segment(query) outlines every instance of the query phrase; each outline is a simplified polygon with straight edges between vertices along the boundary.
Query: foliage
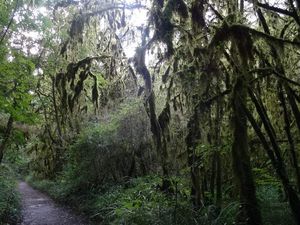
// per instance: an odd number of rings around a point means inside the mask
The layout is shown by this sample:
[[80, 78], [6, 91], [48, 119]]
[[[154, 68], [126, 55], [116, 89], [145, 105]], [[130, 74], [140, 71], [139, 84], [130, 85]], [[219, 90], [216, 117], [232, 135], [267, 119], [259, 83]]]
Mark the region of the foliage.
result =
[[[70, 180], [74, 178], [78, 183], [78, 188], [82, 190], [87, 188], [114, 181], [118, 182], [129, 176], [136, 176], [143, 173], [143, 167], [149, 167], [151, 162], [146, 160], [150, 157], [146, 151], [149, 142], [147, 134], [147, 122], [142, 120], [143, 111], [138, 102], [131, 102], [125, 104], [118, 110], [105, 122], [99, 125], [92, 124], [84, 130], [70, 149], [69, 154], [69, 163], [66, 169], [66, 175]], [[128, 126], [135, 128], [128, 132]], [[140, 118], [138, 123], [136, 118]], [[140, 148], [145, 145], [144, 149]]]
[[[49, 193], [56, 199], [74, 204], [94, 218], [108, 224], [232, 224], [235, 219], [238, 224], [256, 225], [276, 223], [279, 214], [292, 225], [292, 219], [285, 219], [292, 213], [300, 225], [300, 198], [299, 138], [300, 127], [299, 50], [300, 5], [292, 1], [272, 5], [270, 1], [247, 1], [151, 0], [121, 1], [110, 0], [66, 1], [58, 0], [18, 1], [12, 0], [0, 3], [0, 111], [1, 155], [5, 151], [5, 160], [12, 163], [21, 174], [29, 168], [34, 180], [33, 184]], [[22, 136], [20, 127], [31, 124], [34, 128]], [[136, 49], [134, 58], [127, 52]], [[144, 21], [139, 21], [138, 14], [145, 16]], [[291, 212], [287, 209], [285, 201], [289, 202]]]
[[17, 192], [16, 188], [17, 184], [15, 175], [11, 168], [6, 165], [1, 165], [0, 168], [0, 224], [6, 225], [7, 224], [13, 225], [20, 221], [20, 198], [18, 193]]
[[135, 224], [139, 225], [148, 224], [180, 224], [184, 225], [189, 224], [193, 224], [208, 225], [213, 224], [217, 225], [226, 224], [231, 224], [234, 218], [236, 211], [237, 203], [232, 203], [223, 209], [219, 216], [215, 215], [214, 206], [209, 206], [199, 211], [194, 211], [191, 207], [186, 190], [187, 186], [186, 182], [178, 177], [174, 179], [177, 189], [177, 193], [170, 195], [161, 192], [159, 188], [161, 182], [161, 178], [157, 176], [147, 176], [128, 180], [117, 185], [113, 185], [108, 188], [97, 190], [87, 190], [83, 193], [66, 193], [66, 184], [60, 180], [55, 181], [40, 180], [36, 180], [32, 178], [28, 178], [29, 182], [35, 187], [50, 194], [54, 198], [60, 201], [66, 201], [77, 207], [76, 209], [86, 213], [92, 220], [106, 224]]
[[[237, 213], [238, 202], [232, 202], [227, 204], [222, 210], [218, 216], [215, 215], [214, 206], [208, 206], [197, 212], [192, 210], [188, 197], [188, 185], [184, 179], [179, 177], [174, 177], [173, 180], [177, 187], [177, 194], [167, 195], [161, 192], [159, 186], [162, 178], [155, 176], [147, 176], [126, 181], [117, 185], [112, 185], [99, 189], [87, 190], [83, 193], [71, 193], [63, 177], [55, 181], [43, 180], [36, 180], [32, 178], [28, 178], [30, 183], [35, 187], [49, 194], [58, 201], [67, 202], [76, 207], [76, 209], [86, 213], [92, 220], [106, 224], [136, 224], [140, 225], [145, 224], [182, 224], [217, 225], [232, 224]], [[284, 202], [279, 190], [276, 186], [268, 185], [258, 187], [258, 198], [259, 198], [264, 220], [264, 224], [268, 225], [275, 224], [281, 225], [290, 224], [294, 224], [288, 205]]]
[[272, 176], [274, 174], [270, 174], [270, 172], [265, 169], [261, 168], [253, 168], [253, 170], [255, 178], [257, 184], [261, 186], [265, 185], [270, 185], [274, 187], [278, 187], [280, 190], [280, 184], [277, 179]]
[[[27, 154], [26, 152], [25, 143], [22, 143], [26, 141], [23, 135], [21, 132], [15, 132], [12, 137], [14, 141], [14, 143], [9, 146], [6, 152], [4, 160], [13, 170], [19, 177], [23, 177], [27, 175], [29, 172], [29, 163], [30, 159]], [[19, 142], [15, 140], [18, 138], [22, 139], [21, 140], [21, 143], [17, 144]]]
[[2, 113], [7, 113], [12, 115], [15, 120], [25, 122], [32, 122], [33, 116], [31, 105], [32, 96], [29, 92], [34, 88], [35, 84], [32, 73], [33, 73], [34, 66], [30, 59], [29, 59], [18, 53], [12, 55], [13, 58], [11, 62], [7, 62], [1, 63], [0, 68], [0, 101], [1, 107], [0, 109]]

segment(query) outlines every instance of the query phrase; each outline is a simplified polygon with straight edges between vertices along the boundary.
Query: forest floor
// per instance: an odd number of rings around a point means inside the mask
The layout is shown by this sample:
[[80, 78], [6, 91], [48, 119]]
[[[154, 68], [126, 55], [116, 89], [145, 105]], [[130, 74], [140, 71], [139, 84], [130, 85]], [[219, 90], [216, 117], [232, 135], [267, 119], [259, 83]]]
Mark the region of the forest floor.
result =
[[61, 206], [57, 204], [51, 199], [46, 195], [36, 190], [31, 187], [25, 182], [20, 182], [18, 188], [21, 195], [22, 201], [22, 217], [23, 221], [22, 221], [21, 225], [88, 225], [89, 223], [83, 218], [77, 215], [69, 209], [64, 206]]

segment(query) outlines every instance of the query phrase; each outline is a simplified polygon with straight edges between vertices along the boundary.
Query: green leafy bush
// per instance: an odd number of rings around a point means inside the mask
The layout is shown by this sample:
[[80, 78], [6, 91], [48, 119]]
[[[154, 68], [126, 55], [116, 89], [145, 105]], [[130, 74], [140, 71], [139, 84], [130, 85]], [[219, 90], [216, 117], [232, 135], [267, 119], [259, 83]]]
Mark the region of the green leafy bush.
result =
[[16, 190], [16, 181], [15, 176], [11, 169], [8, 166], [4, 165], [0, 165], [0, 224], [8, 224], [12, 225], [17, 223], [20, 219], [20, 200], [18, 192]]
[[147, 176], [133, 179], [122, 185], [116, 186], [101, 194], [97, 195], [94, 204], [93, 214], [90, 216], [105, 224], [130, 224], [134, 225], [159, 224], [198, 224], [196, 223], [200, 218], [200, 213], [193, 211], [190, 203], [186, 195], [183, 195], [185, 187], [181, 187], [177, 194], [165, 194], [158, 188], [161, 183], [161, 178], [154, 176]]
[[127, 178], [145, 174], [150, 170], [150, 166], [154, 165], [153, 162], [155, 158], [152, 151], [149, 150], [151, 146], [151, 141], [150, 130], [148, 122], [145, 118], [145, 112], [142, 106], [137, 101], [130, 104], [125, 104], [108, 119], [100, 124], [90, 124], [80, 135], [77, 141], [71, 147], [68, 151], [68, 164], [63, 172], [65, 182], [71, 181], [68, 186], [76, 192], [81, 192], [84, 190], [94, 188], [110, 182], [120, 182]]

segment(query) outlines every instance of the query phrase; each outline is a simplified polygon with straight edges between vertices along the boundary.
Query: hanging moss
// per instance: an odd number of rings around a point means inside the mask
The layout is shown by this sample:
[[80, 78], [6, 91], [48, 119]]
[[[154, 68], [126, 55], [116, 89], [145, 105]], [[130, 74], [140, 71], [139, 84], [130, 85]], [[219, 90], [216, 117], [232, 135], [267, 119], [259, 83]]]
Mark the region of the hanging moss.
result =
[[223, 43], [224, 41], [229, 40], [229, 39], [231, 35], [230, 29], [227, 23], [224, 23], [221, 27], [217, 29], [209, 45], [209, 48], [213, 48], [217, 47]]
[[68, 80], [68, 81], [76, 79], [75, 78], [75, 77], [77, 70], [76, 64], [72, 63], [70, 63], [69, 65], [68, 63], [67, 69], [67, 73], [66, 73]]
[[165, 83], [167, 82], [167, 78], [169, 77], [171, 66], [168, 66], [167, 70], [165, 72], [162, 77], [162, 82]]
[[144, 92], [145, 88], [140, 86], [138, 92], [138, 94], [136, 95], [140, 96], [142, 96], [140, 95]]
[[69, 39], [63, 43], [61, 49], [60, 53], [61, 55], [65, 55], [66, 51], [67, 52], [69, 45], [70, 42]]
[[75, 91], [73, 99], [76, 100], [79, 96], [81, 92], [83, 89], [83, 81], [81, 80], [79, 80], [76, 85], [75, 87]]
[[68, 98], [68, 106], [71, 113], [73, 112], [74, 103], [73, 99], [72, 94], [69, 94], [67, 100]]
[[64, 73], [58, 73], [57, 75], [56, 73], [55, 82], [55, 86], [58, 90], [59, 91], [60, 91], [60, 87], [59, 89], [61, 81], [64, 75]]
[[178, 70], [178, 67], [179, 59], [177, 56], [176, 58], [174, 58], [173, 67], [173, 71], [175, 74]]
[[83, 42], [83, 32], [87, 19], [81, 15], [78, 16], [73, 19], [73, 20], [71, 25], [69, 34], [71, 39], [76, 41], [76, 40], [81, 43]]
[[175, 12], [178, 13], [179, 16], [185, 19], [189, 18], [188, 17], [188, 10], [186, 5], [184, 1], [182, 0], [169, 0], [166, 5], [165, 8], [164, 12], [164, 16], [170, 19], [171, 18], [173, 13]]
[[[81, 60], [76, 63], [72, 62], [68, 64], [66, 73], [61, 72], [56, 75], [55, 84], [55, 85], [57, 89], [61, 95], [61, 101], [62, 107], [67, 108], [72, 112], [73, 112], [74, 104], [80, 95], [84, 87], [84, 82], [87, 78], [90, 73], [91, 72], [89, 72], [92, 61], [95, 60], [102, 58], [100, 57], [88, 57], [82, 60]], [[93, 88], [92, 95], [93, 102], [95, 102], [94, 100], [98, 94], [97, 85], [97, 80], [95, 80], [95, 83]], [[73, 95], [72, 93], [68, 94], [67, 86], [67, 82], [69, 82], [69, 84], [70, 90], [75, 94]], [[75, 81], [77, 76], [77, 73], [79, 79], [75, 86]], [[78, 74], [79, 70], [81, 72]]]
[[161, 7], [156, 7], [152, 12], [152, 18], [156, 28], [156, 39], [165, 43], [167, 47], [167, 51], [166, 56], [168, 57], [174, 54], [173, 40], [174, 26], [171, 21], [172, 17], [174, 13], [177, 13], [181, 18], [186, 19], [188, 18], [188, 10], [186, 5], [184, 1], [182, 0], [169, 0], [166, 4], [164, 10], [161, 10]]
[[248, 61], [253, 59], [253, 42], [251, 33], [251, 29], [248, 28], [244, 26], [238, 25], [229, 25], [225, 22], [216, 32], [212, 39], [211, 43], [209, 45], [209, 49], [217, 48], [221, 46], [222, 46], [223, 43], [227, 41], [231, 41], [234, 46], [236, 46], [237, 50], [238, 50], [239, 56], [243, 64], [245, 65], [249, 62]]
[[85, 71], [81, 71], [79, 75], [79, 77], [82, 82], [87, 79], [88, 75], [88, 71], [84, 70]]
[[66, 89], [63, 89], [62, 96], [62, 106], [65, 108], [67, 108], [67, 97], [68, 99], [67, 95], [68, 97]]
[[97, 108], [98, 106], [98, 96], [99, 98], [98, 89], [96, 83], [93, 85], [92, 94], [92, 99], [93, 103], [97, 104], [96, 105]]
[[164, 0], [155, 0], [155, 2], [159, 7], [163, 8], [164, 4]]
[[126, 26], [125, 13], [125, 9], [123, 9], [121, 19], [121, 27], [125, 27]]
[[135, 85], [137, 85], [137, 77], [132, 67], [129, 65], [128, 68], [130, 74], [131, 74], [134, 81]]
[[101, 89], [100, 102], [101, 106], [103, 107], [107, 105], [108, 101], [109, 100], [107, 96], [108, 94], [106, 89]]
[[97, 108], [98, 106], [98, 100], [99, 96], [97, 84], [97, 77], [91, 74], [89, 75], [92, 76], [94, 80], [94, 82], [92, 90], [92, 101], [96, 106]]
[[233, 29], [232, 31], [234, 39], [233, 39], [236, 44], [239, 51], [239, 54], [245, 66], [246, 63], [247, 65], [248, 60], [252, 60], [253, 58], [253, 42], [250, 34], [248, 30], [238, 29]]
[[161, 41], [167, 45], [167, 54], [168, 56], [173, 55], [174, 51], [173, 45], [172, 41], [173, 37], [174, 26], [170, 21], [172, 15], [169, 10], [162, 12], [161, 9], [156, 9], [152, 14], [153, 21], [155, 25], [156, 29], [156, 31], [155, 36], [156, 40]]
[[172, 101], [173, 105], [174, 112], [175, 111], [177, 111], [178, 107], [177, 106], [177, 102], [175, 97]]
[[204, 16], [204, 1], [202, 0], [196, 0], [192, 3], [191, 12], [191, 16], [193, 25], [193, 29], [195, 30], [204, 28], [206, 26]]
[[171, 115], [170, 111], [170, 107], [169, 103], [167, 103], [164, 108], [162, 112], [160, 114], [158, 118], [159, 123], [162, 130], [162, 131], [166, 130], [170, 121], [170, 117]]
[[83, 112], [87, 113], [88, 109], [88, 106], [83, 106], [80, 111]]

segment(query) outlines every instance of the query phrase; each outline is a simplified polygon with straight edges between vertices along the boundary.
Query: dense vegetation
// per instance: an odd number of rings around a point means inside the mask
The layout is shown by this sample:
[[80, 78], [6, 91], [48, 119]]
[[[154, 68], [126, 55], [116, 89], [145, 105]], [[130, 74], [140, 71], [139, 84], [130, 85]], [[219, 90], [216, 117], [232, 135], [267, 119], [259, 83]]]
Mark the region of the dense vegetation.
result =
[[19, 218], [19, 203], [14, 172], [19, 174], [33, 186], [47, 193], [58, 201], [71, 205], [77, 210], [84, 213], [97, 224], [195, 224], [300, 225], [300, 170], [299, 166], [300, 102], [299, 52], [300, 46], [300, 1], [296, 0], [238, 0], [7, 0], [0, 3], [0, 223], [15, 224]]
[[3, 165], [0, 168], [0, 218], [1, 224], [14, 224], [20, 221], [20, 203], [19, 194], [17, 193], [16, 186], [16, 176], [14, 172], [9, 168]]

